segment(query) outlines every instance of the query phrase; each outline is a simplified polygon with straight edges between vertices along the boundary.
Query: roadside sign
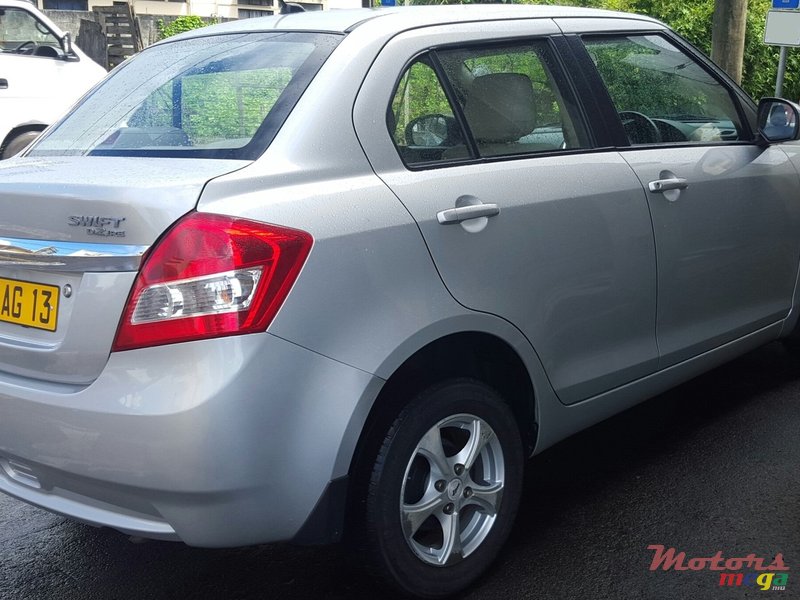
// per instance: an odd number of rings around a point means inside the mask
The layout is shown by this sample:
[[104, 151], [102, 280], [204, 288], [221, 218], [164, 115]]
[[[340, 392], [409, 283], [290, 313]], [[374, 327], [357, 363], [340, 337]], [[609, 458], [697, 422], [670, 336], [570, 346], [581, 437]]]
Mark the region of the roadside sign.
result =
[[768, 45], [781, 46], [800, 46], [800, 11], [793, 11], [771, 10], [767, 14], [764, 43]]
[[800, 0], [773, 0], [772, 5], [774, 9], [796, 9], [800, 8]]

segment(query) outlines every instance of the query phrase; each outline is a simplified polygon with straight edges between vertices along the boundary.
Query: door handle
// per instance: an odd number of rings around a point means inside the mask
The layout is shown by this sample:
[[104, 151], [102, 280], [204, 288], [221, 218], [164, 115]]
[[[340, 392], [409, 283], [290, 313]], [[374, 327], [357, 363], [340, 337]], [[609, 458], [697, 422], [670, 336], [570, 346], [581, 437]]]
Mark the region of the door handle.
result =
[[674, 178], [662, 179], [649, 182], [648, 186], [651, 193], [662, 193], [671, 190], [682, 190], [688, 188], [688, 182], [685, 178]]
[[495, 216], [500, 213], [500, 207], [496, 204], [477, 204], [444, 210], [437, 213], [437, 219], [440, 224], [451, 224], [482, 217], [490, 217]]
[[8, 89], [9, 85], [8, 84], [8, 80], [6, 79], [0, 79], [0, 89]]

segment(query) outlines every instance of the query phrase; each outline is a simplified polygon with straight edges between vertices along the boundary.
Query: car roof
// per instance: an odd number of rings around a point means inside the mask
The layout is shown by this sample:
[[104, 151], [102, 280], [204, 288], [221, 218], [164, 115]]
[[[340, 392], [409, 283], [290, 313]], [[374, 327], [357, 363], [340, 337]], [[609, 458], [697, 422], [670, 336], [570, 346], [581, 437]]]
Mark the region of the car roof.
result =
[[623, 18], [658, 23], [655, 19], [640, 15], [604, 10], [552, 5], [451, 5], [367, 8], [363, 9], [312, 11], [234, 21], [181, 34], [177, 39], [203, 36], [220, 33], [242, 33], [271, 30], [345, 33], [372, 21], [380, 20], [382, 29], [392, 29], [399, 32], [418, 27], [480, 21], [532, 18]]

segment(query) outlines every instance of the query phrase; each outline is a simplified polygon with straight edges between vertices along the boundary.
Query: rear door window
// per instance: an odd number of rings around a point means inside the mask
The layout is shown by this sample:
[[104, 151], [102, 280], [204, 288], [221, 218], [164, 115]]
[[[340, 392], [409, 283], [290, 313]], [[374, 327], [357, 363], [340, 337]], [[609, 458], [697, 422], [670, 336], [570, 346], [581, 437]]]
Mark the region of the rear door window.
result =
[[540, 42], [526, 45], [450, 50], [441, 51], [437, 53], [482, 157], [549, 152], [587, 147], [587, 141], [574, 107], [569, 104], [566, 83], [560, 78], [546, 43]]
[[557, 152], [591, 147], [570, 89], [555, 63], [546, 41], [523, 44], [435, 50], [412, 63], [403, 74], [395, 91], [388, 118], [390, 132], [401, 157], [408, 166], [446, 161]]

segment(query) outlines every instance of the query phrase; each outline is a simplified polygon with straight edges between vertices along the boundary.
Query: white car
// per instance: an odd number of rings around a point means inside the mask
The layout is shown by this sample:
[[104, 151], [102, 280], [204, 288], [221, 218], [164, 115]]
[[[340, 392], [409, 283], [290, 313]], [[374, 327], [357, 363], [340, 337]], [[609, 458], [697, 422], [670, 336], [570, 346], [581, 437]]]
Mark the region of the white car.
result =
[[0, 159], [6, 159], [21, 151], [49, 125], [54, 122], [88, 90], [105, 76], [106, 71], [73, 45], [70, 38], [32, 4], [23, 0], [0, 0]]

